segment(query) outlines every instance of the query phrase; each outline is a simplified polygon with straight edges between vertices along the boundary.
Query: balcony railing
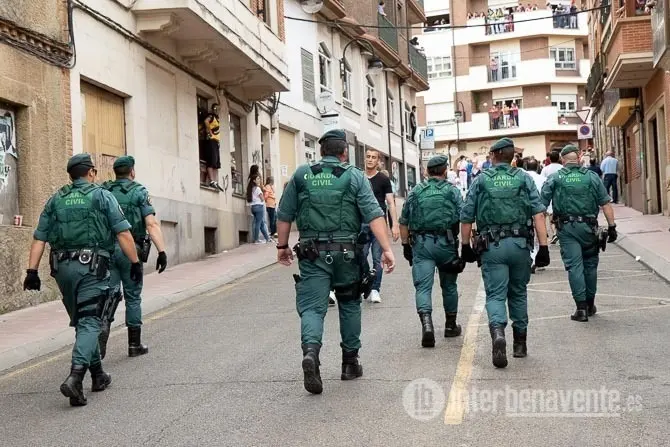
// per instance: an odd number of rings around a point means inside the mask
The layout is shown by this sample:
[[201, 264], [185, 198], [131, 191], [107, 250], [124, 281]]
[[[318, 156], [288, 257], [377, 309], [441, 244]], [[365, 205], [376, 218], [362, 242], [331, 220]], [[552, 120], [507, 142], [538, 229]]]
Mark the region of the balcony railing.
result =
[[486, 35], [497, 34], [501, 34], [515, 31], [514, 30], [514, 14], [509, 14], [499, 18], [493, 18], [485, 17], [485, 29]]
[[386, 44], [397, 52], [399, 48], [398, 43], [398, 35], [397, 28], [384, 16], [378, 14], [379, 37], [383, 40]]
[[594, 61], [587, 81], [586, 88], [586, 98], [587, 102], [590, 102], [596, 92], [596, 90], [600, 84], [602, 79], [602, 69], [601, 60], [600, 56], [597, 56]]
[[599, 11], [601, 11], [600, 16], [600, 20], [601, 24], [605, 24], [609, 18], [611, 11], [611, 0], [601, 0], [601, 7], [604, 7]]
[[578, 29], [578, 17], [576, 13], [572, 14], [568, 11], [564, 11], [560, 12], [555, 12], [553, 18], [553, 29]]
[[488, 82], [498, 82], [512, 80], [516, 79], [517, 75], [516, 64], [511, 66], [505, 66], [499, 67], [495, 70], [488, 68]]
[[410, 45], [409, 50], [409, 54], [411, 66], [420, 74], [423, 79], [428, 80], [428, 71], [427, 60], [425, 56], [418, 51], [415, 47]]
[[488, 112], [489, 118], [489, 130], [506, 129], [519, 127], [519, 109], [512, 110], [510, 109], [507, 114], [502, 111], [492, 112]]

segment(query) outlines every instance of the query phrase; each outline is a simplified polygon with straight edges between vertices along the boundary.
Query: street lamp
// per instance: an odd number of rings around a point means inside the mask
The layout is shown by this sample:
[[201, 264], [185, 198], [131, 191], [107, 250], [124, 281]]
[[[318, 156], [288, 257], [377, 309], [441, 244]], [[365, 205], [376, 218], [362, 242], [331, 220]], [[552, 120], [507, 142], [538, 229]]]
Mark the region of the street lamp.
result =
[[315, 14], [319, 12], [322, 8], [324, 4], [322, 0], [300, 0], [300, 4], [304, 12], [311, 14]]
[[342, 57], [340, 60], [340, 77], [345, 80], [346, 76], [346, 52], [350, 45], [355, 42], [364, 47], [361, 53], [364, 56], [369, 58], [368, 65], [368, 73], [372, 75], [378, 75], [384, 70], [384, 64], [379, 58], [375, 57], [375, 53], [373, 47], [366, 39], [356, 38], [348, 42], [345, 46], [342, 52]]

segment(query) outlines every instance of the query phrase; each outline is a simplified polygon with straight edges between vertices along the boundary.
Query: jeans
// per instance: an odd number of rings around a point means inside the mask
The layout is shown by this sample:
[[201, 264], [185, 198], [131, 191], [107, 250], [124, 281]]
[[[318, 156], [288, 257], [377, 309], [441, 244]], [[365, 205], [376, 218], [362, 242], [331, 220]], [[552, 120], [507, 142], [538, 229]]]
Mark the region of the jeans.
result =
[[268, 222], [270, 235], [274, 235], [277, 231], [276, 226], [276, 208], [272, 207], [267, 207]]
[[[618, 203], [618, 189], [617, 180], [618, 174], [604, 174], [604, 184], [607, 191], [610, 195], [614, 203]], [[612, 189], [612, 193], [610, 194], [610, 188]]]
[[265, 222], [264, 216], [265, 212], [265, 206], [260, 204], [256, 205], [252, 205], [251, 209], [253, 216], [253, 238], [254, 242], [259, 241], [259, 234], [261, 231], [266, 241], [270, 240]]
[[367, 224], [363, 224], [362, 231], [368, 234], [369, 241], [365, 244], [363, 254], [365, 262], [367, 263], [368, 256], [371, 250], [372, 254], [373, 268], [376, 272], [375, 280], [372, 286], [372, 290], [380, 291], [382, 279], [383, 271], [381, 267], [381, 262], [382, 250], [378, 240], [376, 238]]

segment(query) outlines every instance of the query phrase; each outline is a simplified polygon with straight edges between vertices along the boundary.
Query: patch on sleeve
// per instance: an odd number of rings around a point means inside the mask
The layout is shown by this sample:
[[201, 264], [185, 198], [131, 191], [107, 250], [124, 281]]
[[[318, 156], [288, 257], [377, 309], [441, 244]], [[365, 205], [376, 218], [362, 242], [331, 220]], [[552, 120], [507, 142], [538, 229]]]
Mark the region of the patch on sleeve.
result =
[[150, 196], [148, 194], [147, 196], [147, 203], [152, 206], [153, 204]]

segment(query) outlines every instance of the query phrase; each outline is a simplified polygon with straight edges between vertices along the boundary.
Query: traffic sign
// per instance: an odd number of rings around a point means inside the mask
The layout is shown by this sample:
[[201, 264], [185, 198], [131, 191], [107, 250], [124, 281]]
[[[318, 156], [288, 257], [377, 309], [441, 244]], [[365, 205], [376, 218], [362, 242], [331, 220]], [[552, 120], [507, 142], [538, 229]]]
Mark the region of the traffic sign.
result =
[[592, 133], [592, 126], [589, 124], [581, 124], [578, 129], [578, 139], [580, 140], [593, 138]]
[[584, 124], [588, 123], [591, 114], [591, 110], [592, 109], [588, 108], [587, 109], [583, 109], [575, 112], [576, 114], [581, 120]]
[[428, 128], [424, 129], [424, 138], [422, 139], [429, 141], [434, 141], [435, 137], [434, 128]]

